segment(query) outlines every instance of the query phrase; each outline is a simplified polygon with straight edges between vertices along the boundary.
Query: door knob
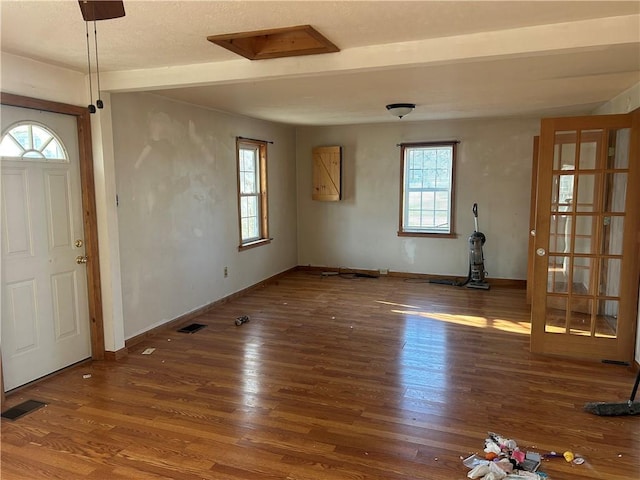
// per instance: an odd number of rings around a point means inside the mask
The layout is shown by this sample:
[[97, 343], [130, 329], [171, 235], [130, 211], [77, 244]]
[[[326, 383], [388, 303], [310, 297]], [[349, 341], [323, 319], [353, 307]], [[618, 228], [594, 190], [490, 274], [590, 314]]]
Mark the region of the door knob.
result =
[[536, 254], [539, 256], [545, 256], [546, 252], [544, 248], [539, 248], [536, 250]]
[[79, 264], [86, 264], [88, 260], [88, 258], [89, 257], [80, 255], [76, 257], [76, 263]]

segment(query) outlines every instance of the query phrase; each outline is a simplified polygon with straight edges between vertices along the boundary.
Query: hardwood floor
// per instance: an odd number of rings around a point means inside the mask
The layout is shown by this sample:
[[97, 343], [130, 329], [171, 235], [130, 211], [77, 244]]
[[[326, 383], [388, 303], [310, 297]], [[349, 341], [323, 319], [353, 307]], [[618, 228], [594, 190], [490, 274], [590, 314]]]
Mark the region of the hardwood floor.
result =
[[[3, 409], [31, 398], [47, 402], [48, 406], [14, 422], [2, 419], [2, 479], [330, 479], [465, 479], [468, 471], [460, 459], [481, 450], [488, 430], [516, 440], [520, 446], [542, 452], [570, 450], [585, 457], [584, 465], [569, 464], [562, 459], [545, 460], [541, 468], [552, 479], [591, 479], [626, 480], [640, 478], [640, 417], [598, 417], [581, 411], [585, 401], [626, 401], [635, 377], [628, 367], [561, 360], [529, 354], [529, 313], [524, 290], [503, 288], [482, 291], [386, 278], [377, 279], [330, 277], [299, 271], [223, 305], [195, 320], [208, 326], [193, 335], [171, 331], [146, 339], [119, 362], [92, 361], [8, 396]], [[234, 319], [248, 314], [251, 322], [235, 327]], [[141, 355], [149, 346], [157, 349], [150, 355]]]

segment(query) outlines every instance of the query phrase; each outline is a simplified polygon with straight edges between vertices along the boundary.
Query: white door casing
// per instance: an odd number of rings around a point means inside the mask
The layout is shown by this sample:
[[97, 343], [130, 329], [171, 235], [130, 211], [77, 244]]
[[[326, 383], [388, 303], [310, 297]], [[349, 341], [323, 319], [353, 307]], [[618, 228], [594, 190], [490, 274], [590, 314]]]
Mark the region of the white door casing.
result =
[[2, 213], [2, 318], [0, 334], [2, 345], [4, 388], [10, 390], [91, 356], [86, 266], [76, 263], [76, 258], [85, 256], [82, 214], [82, 203], [76, 118], [72, 116], [2, 105], [2, 136], [14, 126], [23, 122], [31, 122], [51, 131], [64, 146], [69, 161], [48, 161], [44, 159], [2, 157], [1, 209]]

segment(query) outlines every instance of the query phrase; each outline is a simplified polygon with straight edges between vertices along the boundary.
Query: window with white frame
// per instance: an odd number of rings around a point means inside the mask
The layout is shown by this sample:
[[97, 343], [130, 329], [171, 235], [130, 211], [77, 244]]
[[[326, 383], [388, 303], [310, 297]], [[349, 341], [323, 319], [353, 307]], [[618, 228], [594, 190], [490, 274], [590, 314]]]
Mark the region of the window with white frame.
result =
[[239, 216], [240, 232], [240, 249], [247, 248], [269, 242], [268, 231], [267, 185], [267, 173], [266, 169], [267, 155], [267, 143], [260, 141], [237, 139], [237, 146]]
[[401, 190], [399, 235], [417, 236], [424, 235], [447, 236], [454, 236], [454, 181], [456, 150], [457, 142], [424, 142], [424, 143], [401, 144]]

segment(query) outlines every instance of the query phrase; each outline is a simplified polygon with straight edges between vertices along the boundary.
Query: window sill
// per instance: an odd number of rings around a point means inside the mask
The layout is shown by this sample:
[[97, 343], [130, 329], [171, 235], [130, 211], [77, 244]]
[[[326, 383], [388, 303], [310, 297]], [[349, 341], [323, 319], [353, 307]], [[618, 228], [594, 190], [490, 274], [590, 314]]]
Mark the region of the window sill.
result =
[[238, 248], [239, 251], [242, 251], [254, 248], [259, 246], [264, 245], [271, 243], [272, 239], [273, 238], [263, 238], [265, 239], [261, 239], [240, 245]]
[[439, 238], [449, 238], [454, 239], [458, 237], [458, 234], [454, 233], [433, 233], [404, 231], [398, 231], [397, 234], [400, 237], [416, 237]]

